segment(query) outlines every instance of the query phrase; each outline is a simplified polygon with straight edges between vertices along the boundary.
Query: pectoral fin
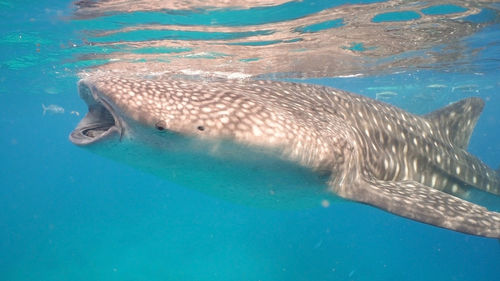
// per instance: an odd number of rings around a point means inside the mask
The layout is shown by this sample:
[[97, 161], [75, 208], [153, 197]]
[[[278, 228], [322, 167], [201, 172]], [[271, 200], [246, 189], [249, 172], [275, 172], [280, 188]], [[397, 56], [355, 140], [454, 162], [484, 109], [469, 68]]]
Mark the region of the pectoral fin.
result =
[[414, 181], [400, 181], [394, 182], [375, 180], [360, 180], [348, 187], [342, 188], [339, 194], [342, 197], [374, 206], [395, 214], [414, 220], [449, 229], [470, 234], [489, 237], [500, 238], [500, 213], [490, 211], [485, 208], [424, 185]]

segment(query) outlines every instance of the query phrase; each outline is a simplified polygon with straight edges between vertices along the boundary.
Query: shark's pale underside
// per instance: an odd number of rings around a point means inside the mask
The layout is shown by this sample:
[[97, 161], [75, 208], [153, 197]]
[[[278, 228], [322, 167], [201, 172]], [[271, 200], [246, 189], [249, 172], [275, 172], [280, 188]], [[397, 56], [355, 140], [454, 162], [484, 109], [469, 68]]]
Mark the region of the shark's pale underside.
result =
[[72, 142], [168, 178], [174, 182], [234, 201], [259, 205], [286, 206], [315, 204], [340, 197], [372, 205], [392, 213], [418, 221], [470, 234], [500, 238], [500, 214], [465, 200], [469, 191], [474, 188], [498, 195], [500, 191], [500, 176], [466, 150], [470, 136], [484, 105], [480, 98], [468, 98], [423, 116], [417, 116], [385, 103], [362, 96], [326, 87], [305, 84], [254, 80], [205, 80], [174, 77], [143, 78], [95, 74], [79, 81], [79, 94], [88, 105], [89, 111], [69, 137]]

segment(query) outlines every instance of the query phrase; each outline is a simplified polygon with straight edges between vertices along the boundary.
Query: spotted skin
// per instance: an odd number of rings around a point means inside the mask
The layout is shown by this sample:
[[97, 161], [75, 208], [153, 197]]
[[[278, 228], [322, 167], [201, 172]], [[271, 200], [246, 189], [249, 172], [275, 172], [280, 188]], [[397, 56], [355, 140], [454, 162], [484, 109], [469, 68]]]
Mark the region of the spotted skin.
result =
[[328, 190], [344, 198], [369, 204], [404, 217], [445, 228], [476, 235], [500, 238], [500, 214], [464, 200], [470, 188], [477, 188], [496, 195], [500, 194], [500, 179], [497, 173], [466, 151], [470, 136], [484, 105], [480, 98], [468, 98], [424, 116], [417, 116], [385, 103], [362, 96], [326, 87], [305, 84], [255, 80], [218, 80], [212, 81], [171, 77], [152, 78], [122, 77], [106, 75], [94, 75], [81, 80], [79, 84], [80, 92], [88, 91], [95, 93], [113, 107], [117, 114], [126, 116], [147, 126], [153, 131], [164, 130], [203, 140], [224, 140], [250, 147], [267, 148], [279, 151], [280, 157], [315, 171], [332, 174], [326, 185]]

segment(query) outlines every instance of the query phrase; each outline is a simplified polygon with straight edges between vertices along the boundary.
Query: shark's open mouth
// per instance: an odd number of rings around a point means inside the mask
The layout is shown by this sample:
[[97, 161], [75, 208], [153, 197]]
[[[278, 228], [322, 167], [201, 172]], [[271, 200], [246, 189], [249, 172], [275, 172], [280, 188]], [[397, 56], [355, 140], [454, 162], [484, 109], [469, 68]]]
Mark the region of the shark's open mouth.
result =
[[70, 141], [78, 145], [88, 145], [109, 137], [118, 136], [122, 136], [122, 128], [120, 120], [116, 115], [111, 105], [103, 99], [98, 96], [97, 91], [93, 91], [83, 80], [79, 85], [79, 93], [81, 98], [85, 101], [88, 106], [88, 112], [85, 116], [71, 133], [69, 137]]

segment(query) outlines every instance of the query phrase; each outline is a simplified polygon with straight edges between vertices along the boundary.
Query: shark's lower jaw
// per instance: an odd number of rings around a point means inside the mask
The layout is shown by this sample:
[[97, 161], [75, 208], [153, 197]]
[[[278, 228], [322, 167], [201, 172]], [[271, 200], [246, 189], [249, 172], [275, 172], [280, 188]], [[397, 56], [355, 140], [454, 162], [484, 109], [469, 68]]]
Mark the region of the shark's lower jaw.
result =
[[96, 143], [106, 139], [116, 137], [120, 138], [123, 130], [120, 120], [115, 113], [112, 106], [91, 90], [88, 86], [83, 83], [79, 85], [80, 96], [86, 103], [88, 106], [88, 112], [85, 116], [79, 123], [75, 129], [70, 134], [69, 139], [73, 144], [84, 146]]

